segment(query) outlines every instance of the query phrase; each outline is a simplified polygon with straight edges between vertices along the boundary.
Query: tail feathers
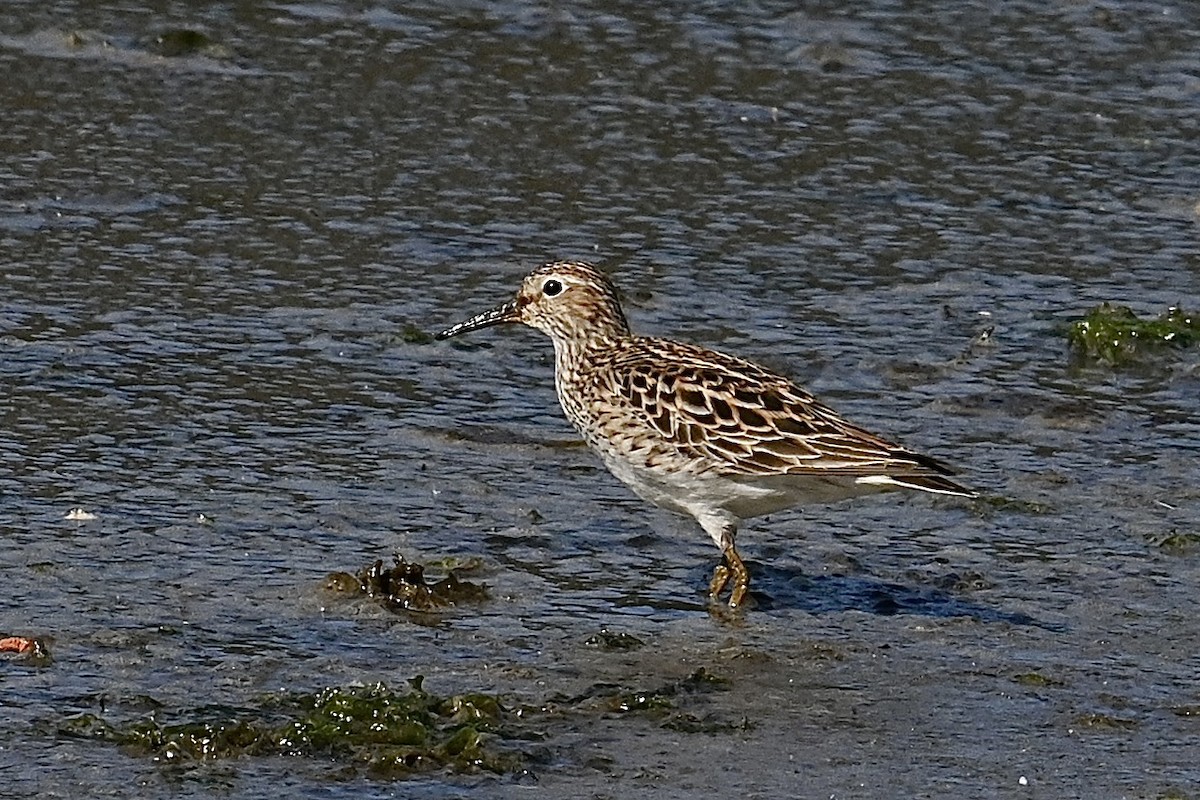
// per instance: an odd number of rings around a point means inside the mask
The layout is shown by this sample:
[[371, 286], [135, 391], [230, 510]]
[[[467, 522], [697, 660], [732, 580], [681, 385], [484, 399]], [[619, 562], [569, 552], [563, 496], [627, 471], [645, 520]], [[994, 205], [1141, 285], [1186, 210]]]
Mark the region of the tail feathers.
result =
[[902, 476], [872, 475], [857, 478], [856, 483], [918, 490], [936, 494], [973, 498], [979, 496], [976, 492], [941, 476], [935, 475], [916, 475]]

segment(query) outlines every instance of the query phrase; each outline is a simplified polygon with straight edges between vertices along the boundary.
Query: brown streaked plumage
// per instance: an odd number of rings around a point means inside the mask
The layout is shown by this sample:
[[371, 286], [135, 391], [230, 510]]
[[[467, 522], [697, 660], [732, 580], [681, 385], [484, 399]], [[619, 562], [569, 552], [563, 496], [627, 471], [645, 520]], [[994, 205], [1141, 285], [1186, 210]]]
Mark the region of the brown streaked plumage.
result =
[[691, 344], [631, 334], [610, 279], [588, 264], [556, 261], [536, 269], [524, 279], [516, 299], [441, 332], [438, 340], [501, 323], [524, 323], [549, 335], [556, 351], [556, 389], [565, 414], [614, 474], [643, 498], [662, 507], [692, 516], [723, 552], [723, 562], [716, 567], [709, 589], [714, 601], [733, 578], [729, 605], [741, 606], [748, 591], [749, 575], [734, 545], [740, 520], [808, 503], [833, 501], [890, 488], [909, 488], [939, 494], [973, 497], [975, 493], [948, 478], [952, 471], [934, 459], [910, 451], [851, 424], [798, 385], [751, 362]]

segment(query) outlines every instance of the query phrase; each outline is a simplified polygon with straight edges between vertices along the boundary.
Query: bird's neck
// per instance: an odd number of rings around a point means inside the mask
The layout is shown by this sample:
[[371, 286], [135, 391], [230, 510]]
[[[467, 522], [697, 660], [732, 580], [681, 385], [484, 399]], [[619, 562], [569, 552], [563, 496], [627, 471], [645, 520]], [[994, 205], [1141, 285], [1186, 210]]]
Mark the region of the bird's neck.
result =
[[620, 347], [621, 339], [614, 337], [595, 336], [584, 339], [554, 340], [555, 356], [555, 384], [556, 392], [565, 415], [589, 442], [594, 442], [595, 407], [593, 401], [606, 392], [606, 366], [610, 364], [614, 349]]
[[549, 331], [555, 348], [558, 375], [586, 372], [589, 364], [593, 363], [602, 352], [618, 347], [633, 336], [623, 313], [614, 300], [611, 305], [597, 307], [582, 316], [572, 328]]
[[587, 371], [588, 366], [593, 365], [600, 354], [618, 346], [631, 336], [628, 332], [597, 332], [586, 337], [554, 338], [554, 344], [557, 372], [560, 376], [576, 374]]

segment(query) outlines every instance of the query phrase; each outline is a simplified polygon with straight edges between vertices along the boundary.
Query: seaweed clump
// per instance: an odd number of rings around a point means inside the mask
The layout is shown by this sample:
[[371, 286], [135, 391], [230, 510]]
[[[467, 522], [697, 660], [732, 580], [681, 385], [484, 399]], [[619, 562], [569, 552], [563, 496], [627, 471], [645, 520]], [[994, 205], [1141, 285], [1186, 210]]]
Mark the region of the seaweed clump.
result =
[[467, 603], [480, 603], [488, 598], [486, 586], [459, 579], [455, 570], [450, 569], [442, 580], [430, 584], [424, 576], [425, 568], [420, 562], [408, 562], [403, 556], [395, 555], [392, 567], [385, 567], [383, 560], [378, 560], [353, 575], [343, 572], [333, 573], [327, 577], [325, 585], [327, 589], [340, 592], [365, 594], [390, 610], [398, 612], [417, 611], [424, 612], [435, 611]]
[[729, 689], [729, 681], [701, 669], [647, 691], [610, 683], [597, 683], [575, 697], [557, 695], [542, 706], [504, 704], [497, 695], [478, 691], [441, 696], [425, 690], [421, 676], [411, 679], [406, 690], [394, 689], [384, 684], [336, 686], [309, 692], [287, 691], [266, 694], [247, 704], [172, 708], [144, 695], [115, 703], [106, 699], [99, 712], [86, 712], [55, 720], [54, 728], [59, 735], [108, 743], [136, 756], [148, 757], [165, 768], [189, 772], [199, 765], [257, 758], [291, 758], [299, 769], [325, 770], [338, 779], [359, 776], [376, 780], [397, 780], [436, 773], [505, 775], [517, 780], [536, 779], [529, 766], [556, 759], [555, 751], [568, 751], [574, 746], [560, 741], [544, 725], [578, 731], [597, 716], [644, 720], [661, 728], [687, 734], [714, 735], [740, 734], [756, 726], [749, 718], [732, 719], [712, 707], [705, 696]]
[[1133, 364], [1145, 356], [1165, 350], [1190, 347], [1200, 342], [1200, 318], [1177, 307], [1170, 308], [1156, 319], [1139, 318], [1128, 306], [1114, 305], [1106, 302], [1094, 308], [1072, 325], [1068, 333], [1068, 342], [1074, 350], [1085, 358], [1099, 361], [1115, 366]]
[[443, 697], [424, 691], [419, 675], [406, 692], [396, 691], [381, 683], [369, 686], [329, 687], [314, 693], [285, 693], [266, 697], [260, 709], [202, 708], [178, 715], [184, 719], [168, 724], [153, 718], [115, 726], [97, 715], [86, 713], [71, 717], [59, 725], [60, 734], [108, 741], [168, 765], [256, 756], [282, 756], [325, 760], [364, 771], [374, 778], [394, 779], [432, 771], [512, 773], [521, 770], [521, 753], [502, 747], [507, 712], [496, 697], [481, 692]]

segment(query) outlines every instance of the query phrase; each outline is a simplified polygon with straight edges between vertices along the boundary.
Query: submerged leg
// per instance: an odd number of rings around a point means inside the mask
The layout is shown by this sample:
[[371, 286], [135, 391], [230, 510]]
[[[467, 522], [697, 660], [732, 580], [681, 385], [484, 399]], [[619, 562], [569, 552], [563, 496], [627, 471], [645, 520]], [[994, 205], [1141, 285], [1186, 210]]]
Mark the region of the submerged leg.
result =
[[711, 600], [716, 600], [727, 584], [730, 576], [730, 571], [723, 559], [714, 569], [713, 575], [711, 579], [708, 593]]
[[710, 600], [716, 601], [732, 577], [733, 581], [729, 602], [730, 608], [736, 608], [742, 604], [748, 592], [749, 576], [748, 572], [735, 548], [734, 542], [737, 529], [737, 520], [731, 516], [705, 516], [698, 519], [700, 524], [722, 551], [723, 559], [714, 570], [709, 589]]
[[741, 605], [748, 591], [749, 579], [749, 573], [732, 544], [725, 553], [725, 558], [733, 577], [733, 585], [730, 596], [729, 604], [732, 609]]

